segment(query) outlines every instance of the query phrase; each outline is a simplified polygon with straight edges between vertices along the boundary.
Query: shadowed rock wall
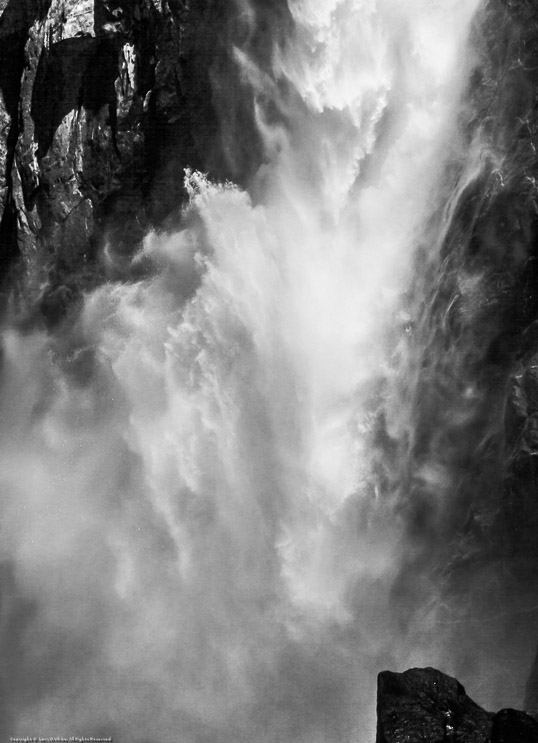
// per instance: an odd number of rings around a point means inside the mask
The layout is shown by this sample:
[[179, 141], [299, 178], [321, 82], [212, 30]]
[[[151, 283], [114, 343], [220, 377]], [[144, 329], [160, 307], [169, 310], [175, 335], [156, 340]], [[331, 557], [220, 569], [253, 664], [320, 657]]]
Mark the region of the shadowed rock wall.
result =
[[[18, 256], [23, 260], [26, 293], [38, 293], [45, 284], [54, 287], [83, 272], [97, 250], [108, 238], [120, 263], [122, 254], [130, 253], [149, 227], [160, 223], [182, 200], [183, 167], [219, 170], [215, 146], [217, 130], [210, 78], [213, 67], [225, 64], [226, 4], [208, 0], [1, 0], [0, 5], [0, 263], [4, 278]], [[49, 302], [44, 310], [55, 313], [59, 308]]]
[[[480, 9], [472, 37], [475, 65], [467, 90], [467, 106], [460, 120], [468, 142], [481, 141], [481, 165], [458, 197], [443, 245], [441, 262], [434, 265], [419, 293], [425, 308], [416, 331], [415, 358], [419, 359], [414, 438], [403, 458], [410, 474], [406, 507], [410, 543], [414, 546], [393, 591], [395, 605], [408, 605], [410, 633], [416, 625], [416, 607], [439, 606], [440, 633], [452, 639], [447, 645], [461, 649], [458, 665], [450, 670], [459, 678], [484, 678], [483, 698], [523, 698], [523, 684], [531, 668], [538, 631], [538, 373], [538, 9], [529, 0], [487, 0]], [[451, 487], [446, 499], [411, 476], [431, 461], [451, 474]], [[492, 658], [491, 669], [475, 668], [473, 657]]]

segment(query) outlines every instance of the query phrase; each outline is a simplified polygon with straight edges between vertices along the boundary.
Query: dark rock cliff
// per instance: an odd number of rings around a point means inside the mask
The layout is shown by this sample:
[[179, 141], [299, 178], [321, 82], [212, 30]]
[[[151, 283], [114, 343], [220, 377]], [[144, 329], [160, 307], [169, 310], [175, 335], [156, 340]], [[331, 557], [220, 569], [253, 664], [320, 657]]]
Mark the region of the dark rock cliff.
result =
[[[252, 2], [256, 20], [242, 21], [240, 3], [211, 0], [0, 0], [0, 279], [5, 290], [7, 275], [23, 283], [25, 300], [33, 300], [48, 287], [43, 309], [53, 322], [69, 299], [69, 284], [89, 266], [95, 281], [94, 256], [108, 243], [112, 249], [108, 256], [121, 274], [124, 257], [130, 254], [150, 227], [161, 225], [182, 203], [184, 168], [208, 170], [214, 178], [243, 181], [260, 161], [261, 149], [253, 123], [252, 106], [236, 93], [242, 85], [229, 52], [235, 42], [253, 50], [262, 65], [268, 54], [266, 24], [281, 26], [287, 12], [284, 1]], [[58, 300], [57, 287], [63, 287], [63, 300]], [[241, 130], [239, 139], [229, 134]]]
[[[415, 408], [416, 430], [404, 456], [409, 496], [406, 515], [410, 542], [417, 547], [401, 570], [393, 599], [398, 606], [407, 599], [411, 632], [416, 619], [415, 608], [430, 603], [444, 606], [443, 629], [463, 651], [455, 675], [462, 678], [472, 665], [475, 647], [482, 646], [484, 655], [495, 657], [498, 668], [520, 665], [522, 680], [529, 673], [538, 631], [538, 488], [538, 373], [538, 18], [536, 5], [525, 0], [488, 0], [480, 10], [471, 41], [477, 57], [467, 92], [468, 107], [461, 119], [468, 143], [479, 137], [483, 155], [479, 169], [459, 195], [444, 242], [442, 263], [432, 266], [426, 284], [423, 313], [416, 328], [416, 356], [420, 361]], [[413, 475], [427, 462], [451, 472], [450, 498], [440, 499]], [[501, 699], [510, 680], [499, 673], [493, 683]]]
[[[216, 68], [225, 64], [223, 51], [226, 38], [225, 4], [209, 0], [194, 2], [175, 0], [2, 0], [0, 7], [0, 259], [4, 279], [14, 265], [19, 265], [18, 280], [24, 279], [26, 296], [38, 294], [46, 284], [53, 289], [81, 274], [95, 256], [95, 250], [109, 240], [119, 265], [123, 254], [130, 253], [150, 226], [161, 223], [181, 202], [184, 167], [218, 169], [213, 147], [217, 129], [210, 78]], [[63, 299], [48, 298], [42, 308], [51, 315], [60, 312], [70, 292], [64, 288]]]

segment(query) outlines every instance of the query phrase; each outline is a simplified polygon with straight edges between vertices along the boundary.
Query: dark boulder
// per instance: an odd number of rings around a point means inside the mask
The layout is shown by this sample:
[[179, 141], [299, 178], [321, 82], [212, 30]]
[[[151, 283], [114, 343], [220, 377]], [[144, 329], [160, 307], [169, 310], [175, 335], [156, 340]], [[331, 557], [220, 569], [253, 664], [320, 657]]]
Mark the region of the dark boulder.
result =
[[403, 741], [427, 741], [434, 743], [452, 740], [473, 743], [488, 743], [492, 727], [493, 715], [483, 710], [471, 699], [467, 696], [464, 688], [457, 680], [433, 668], [414, 668], [400, 674], [386, 671], [379, 674], [377, 708], [378, 718], [377, 743], [403, 743]]
[[484, 710], [467, 695], [463, 686], [455, 679], [433, 668], [414, 668], [402, 673], [383, 671], [378, 677], [377, 720], [377, 734], [376, 743], [446, 743], [450, 741], [461, 743], [538, 743], [538, 723], [526, 713], [510, 709], [503, 709], [495, 715]]

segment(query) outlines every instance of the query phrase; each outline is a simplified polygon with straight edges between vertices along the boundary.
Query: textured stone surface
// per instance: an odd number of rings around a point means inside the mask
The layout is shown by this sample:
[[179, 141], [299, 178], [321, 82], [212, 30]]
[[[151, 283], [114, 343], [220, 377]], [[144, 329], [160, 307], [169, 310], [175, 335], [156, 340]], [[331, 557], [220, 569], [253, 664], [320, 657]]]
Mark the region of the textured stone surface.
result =
[[463, 686], [455, 679], [433, 668], [414, 668], [400, 674], [386, 671], [379, 674], [377, 703], [378, 723], [376, 743], [445, 743], [452, 741], [459, 743], [538, 743], [538, 722], [523, 712], [510, 709], [504, 709], [494, 714], [485, 711], [468, 697]]
[[21, 256], [27, 297], [35, 296], [45, 284], [53, 289], [68, 277], [81, 276], [95, 257], [96, 247], [110, 241], [117, 256], [133, 251], [149, 226], [157, 224], [181, 204], [184, 167], [204, 168], [211, 153], [210, 144], [217, 128], [211, 97], [210, 69], [219, 48], [219, 34], [225, 27], [223, 5], [209, 0], [193, 3], [167, 0], [6, 0], [0, 6], [0, 256], [4, 276], [16, 257]]
[[493, 715], [484, 711], [467, 696], [463, 687], [456, 679], [445, 675], [433, 668], [420, 669], [414, 668], [400, 674], [386, 671], [379, 674], [377, 705], [378, 720], [377, 743], [414, 743], [420, 741], [431, 743], [440, 743], [450, 740], [472, 743], [488, 743], [492, 727]]
[[[419, 475], [409, 478], [408, 533], [415, 550], [403, 566], [394, 594], [397, 604], [408, 607], [410, 628], [416, 624], [414, 612], [428, 600], [439, 608], [442, 637], [450, 636], [446, 644], [463, 648], [462, 657], [491, 657], [498, 668], [480, 693], [494, 698], [499, 707], [506, 698], [514, 705], [523, 704], [523, 686], [533, 659], [538, 631], [538, 542], [536, 535], [538, 528], [538, 374], [538, 216], [538, 18], [536, 4], [523, 0], [491, 0], [483, 5], [483, 15], [474, 32], [477, 66], [470, 78], [464, 122], [469, 140], [477, 133], [491, 157], [485, 157], [482, 170], [468, 185], [453, 212], [443, 249], [443, 267], [431, 273], [431, 293], [426, 299], [424, 324], [416, 334], [421, 370], [414, 416], [413, 446], [403, 456], [405, 477], [410, 469]], [[449, 475], [451, 485], [423, 484], [420, 468], [433, 463]], [[464, 678], [470, 668], [466, 658], [454, 672]]]

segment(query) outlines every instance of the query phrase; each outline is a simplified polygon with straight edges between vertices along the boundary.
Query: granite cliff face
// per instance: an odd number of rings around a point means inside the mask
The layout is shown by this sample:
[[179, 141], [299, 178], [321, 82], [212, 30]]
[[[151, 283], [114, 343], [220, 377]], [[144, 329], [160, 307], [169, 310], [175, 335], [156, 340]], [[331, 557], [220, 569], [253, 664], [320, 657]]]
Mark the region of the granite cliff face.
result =
[[[19, 280], [23, 278], [30, 295], [38, 294], [47, 283], [52, 290], [82, 273], [93, 260], [96, 248], [110, 240], [119, 264], [123, 253], [130, 253], [150, 226], [158, 224], [181, 203], [183, 168], [217, 166], [212, 148], [217, 133], [210, 78], [218, 62], [226, 32], [224, 4], [208, 0], [194, 3], [166, 0], [5, 0], [0, 3], [0, 242], [3, 279], [19, 257]], [[62, 298], [47, 297], [42, 309], [53, 318], [68, 299], [69, 289], [64, 286]]]

